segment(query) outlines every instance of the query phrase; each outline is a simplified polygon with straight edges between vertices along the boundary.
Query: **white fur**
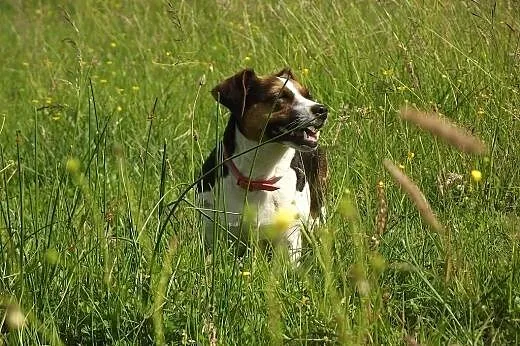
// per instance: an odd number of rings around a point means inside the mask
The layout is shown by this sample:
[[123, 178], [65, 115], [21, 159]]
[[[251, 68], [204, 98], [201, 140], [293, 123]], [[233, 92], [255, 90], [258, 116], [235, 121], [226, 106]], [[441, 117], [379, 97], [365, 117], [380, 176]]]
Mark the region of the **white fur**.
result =
[[298, 113], [306, 115], [312, 116], [311, 107], [319, 103], [317, 103], [304, 97], [297, 89], [294, 85], [292, 81], [282, 78], [278, 77], [282, 82], [286, 83], [285, 86], [288, 89], [294, 94], [294, 102], [293, 107]]

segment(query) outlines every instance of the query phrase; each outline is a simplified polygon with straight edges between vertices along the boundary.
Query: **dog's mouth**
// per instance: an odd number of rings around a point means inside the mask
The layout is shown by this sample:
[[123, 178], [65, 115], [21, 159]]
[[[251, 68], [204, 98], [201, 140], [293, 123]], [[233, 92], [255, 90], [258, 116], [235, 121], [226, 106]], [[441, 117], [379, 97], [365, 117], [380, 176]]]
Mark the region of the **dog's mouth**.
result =
[[283, 137], [284, 141], [288, 141], [293, 143], [299, 146], [306, 146], [310, 148], [316, 148], [318, 144], [319, 134], [319, 129], [314, 126], [310, 126], [305, 128], [292, 131]]
[[294, 129], [288, 129], [283, 126], [271, 128], [269, 135], [270, 138], [277, 137], [276, 141], [290, 146], [296, 149], [303, 151], [311, 151], [317, 148], [319, 139], [320, 131], [321, 126], [317, 126], [316, 124], [312, 124], [302, 128], [298, 127]]

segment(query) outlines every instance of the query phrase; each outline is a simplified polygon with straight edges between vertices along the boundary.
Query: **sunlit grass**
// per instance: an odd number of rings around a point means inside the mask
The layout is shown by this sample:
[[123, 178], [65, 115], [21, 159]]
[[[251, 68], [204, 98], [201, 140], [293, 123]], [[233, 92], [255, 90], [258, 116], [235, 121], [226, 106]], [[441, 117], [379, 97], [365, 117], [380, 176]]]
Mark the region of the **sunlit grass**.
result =
[[[169, 3], [154, 1], [104, 2], [88, 1], [62, 3], [6, 1], [0, 4], [0, 42], [4, 48], [0, 86], [0, 320], [0, 344], [148, 344], [155, 343], [210, 344], [307, 344], [335, 342], [342, 344], [513, 344], [520, 343], [519, 208], [520, 64], [520, 9], [512, 2], [392, 2], [294, 2], [182, 1]], [[253, 247], [242, 259], [223, 241], [210, 257], [205, 255], [191, 192], [169, 218], [170, 205], [193, 181], [193, 177], [222, 132], [227, 116], [219, 116], [209, 90], [224, 78], [247, 66], [262, 74], [273, 73], [288, 65], [318, 100], [327, 104], [332, 113], [320, 140], [328, 148], [331, 178], [327, 200], [327, 222], [308, 235], [300, 267], [291, 266], [282, 250], [267, 254]], [[484, 156], [466, 155], [399, 119], [398, 112], [407, 106], [444, 116], [482, 138], [488, 149]], [[382, 166], [386, 157], [420, 187], [445, 232], [433, 233]], [[277, 221], [283, 228], [294, 216], [286, 212]]]

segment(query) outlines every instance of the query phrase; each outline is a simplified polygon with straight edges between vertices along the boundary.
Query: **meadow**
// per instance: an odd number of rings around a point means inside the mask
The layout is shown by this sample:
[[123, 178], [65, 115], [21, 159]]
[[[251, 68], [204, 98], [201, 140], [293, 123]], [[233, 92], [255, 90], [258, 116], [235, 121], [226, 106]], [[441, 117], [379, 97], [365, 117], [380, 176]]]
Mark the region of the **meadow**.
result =
[[[516, 0], [480, 1], [322, 1], [203, 1], [23, 1], [0, 1], [0, 225], [0, 344], [50, 345], [129, 344], [262, 344], [503, 345], [520, 343], [520, 99], [520, 5]], [[220, 136], [227, 119], [226, 111], [219, 112], [209, 90], [223, 79], [248, 66], [260, 74], [273, 73], [289, 65], [299, 80], [330, 108], [329, 118], [320, 140], [329, 153], [330, 177], [327, 199], [328, 221], [309, 235], [302, 264], [295, 269], [282, 253], [275, 252], [271, 259], [255, 249], [239, 259], [224, 241], [210, 257], [202, 250], [194, 192], [186, 189], [195, 181], [203, 161]], [[465, 154], [398, 118], [398, 112], [405, 104], [444, 115], [480, 137], [489, 147], [486, 156]], [[436, 233], [420, 216], [416, 208], [383, 167], [384, 158], [396, 163], [422, 189], [445, 231]], [[376, 219], [383, 200], [388, 208], [384, 231]]]

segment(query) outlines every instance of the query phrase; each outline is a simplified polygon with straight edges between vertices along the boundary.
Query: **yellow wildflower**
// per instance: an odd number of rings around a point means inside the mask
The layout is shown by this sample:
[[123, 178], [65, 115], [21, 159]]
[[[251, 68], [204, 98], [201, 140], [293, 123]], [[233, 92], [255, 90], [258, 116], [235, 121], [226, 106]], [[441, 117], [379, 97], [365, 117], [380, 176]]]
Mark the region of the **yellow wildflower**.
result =
[[302, 71], [302, 72], [304, 76], [308, 76], [310, 71], [309, 70], [308, 68], [304, 68]]
[[117, 111], [120, 112], [122, 111], [122, 107], [121, 106], [117, 106]]
[[383, 70], [382, 73], [385, 77], [389, 77], [393, 76], [394, 72], [393, 69], [389, 69], [387, 70]]
[[132, 85], [132, 90], [137, 91], [141, 88], [140, 87], [135, 85], [133, 87]]
[[282, 232], [287, 230], [293, 224], [296, 219], [298, 215], [298, 213], [294, 210], [296, 209], [288, 208], [280, 208], [276, 214], [275, 215], [273, 221], [273, 225], [275, 229], [276, 230]]
[[115, 42], [111, 42], [110, 45], [113, 49], [114, 48], [118, 46], [117, 45]]
[[411, 161], [415, 156], [415, 154], [413, 152], [409, 151], [408, 150], [407, 159], [409, 161]]
[[482, 180], [482, 173], [478, 170], [472, 170], [471, 173], [471, 177], [473, 181], [478, 183], [479, 182]]
[[244, 58], [244, 60], [246, 63], [251, 61], [251, 57], [247, 56]]

